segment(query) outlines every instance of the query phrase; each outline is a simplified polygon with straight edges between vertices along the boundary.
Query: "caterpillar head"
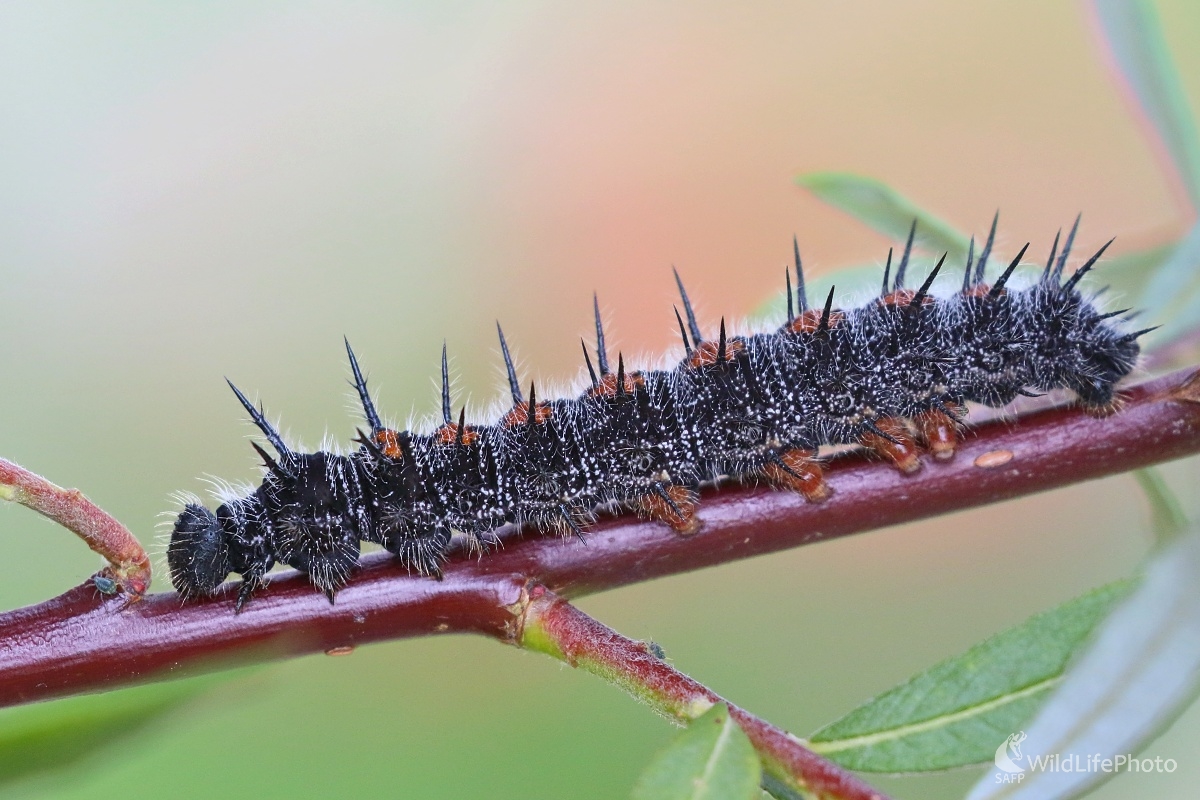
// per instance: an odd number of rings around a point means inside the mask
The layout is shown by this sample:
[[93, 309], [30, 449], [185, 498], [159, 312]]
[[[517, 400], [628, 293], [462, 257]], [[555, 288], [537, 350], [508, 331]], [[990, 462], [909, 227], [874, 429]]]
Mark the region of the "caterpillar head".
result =
[[264, 576], [274, 564], [258, 491], [248, 498], [229, 501], [218, 506], [215, 513], [198, 504], [188, 504], [177, 518], [167, 552], [167, 558], [173, 585], [180, 594], [190, 597], [213, 595], [231, 571], [244, 577], [238, 594], [237, 607], [239, 611], [261, 583]]
[[185, 597], [210, 595], [222, 584], [231, 570], [228, 537], [214, 513], [205, 507], [195, 504], [187, 504], [176, 520], [167, 552], [167, 557], [172, 583], [176, 590]]

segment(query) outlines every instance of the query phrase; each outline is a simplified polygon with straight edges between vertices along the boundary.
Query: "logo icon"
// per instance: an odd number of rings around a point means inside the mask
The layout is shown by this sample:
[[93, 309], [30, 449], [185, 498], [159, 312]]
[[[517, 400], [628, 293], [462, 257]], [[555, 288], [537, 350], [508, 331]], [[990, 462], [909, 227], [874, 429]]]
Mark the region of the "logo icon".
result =
[[1006, 740], [996, 749], [994, 758], [995, 766], [1002, 771], [1010, 774], [1023, 773], [1026, 768], [1016, 763], [1023, 758], [1020, 747], [1027, 737], [1024, 731], [1008, 735]]

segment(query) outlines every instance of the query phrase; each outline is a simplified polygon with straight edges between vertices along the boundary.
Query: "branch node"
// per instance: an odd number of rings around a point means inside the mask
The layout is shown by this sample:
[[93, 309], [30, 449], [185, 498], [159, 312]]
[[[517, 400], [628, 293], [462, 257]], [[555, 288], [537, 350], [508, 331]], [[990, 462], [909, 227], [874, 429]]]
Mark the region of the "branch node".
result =
[[1197, 369], [1173, 390], [1169, 393], [1172, 398], [1176, 400], [1191, 403], [1200, 403], [1200, 369]]
[[518, 644], [553, 656], [616, 685], [680, 724], [699, 718], [717, 703], [727, 703], [731, 716], [746, 733], [759, 756], [765, 772], [788, 788], [831, 800], [886, 800], [883, 794], [844, 769], [807, 749], [798, 739], [721, 698], [718, 694], [670, 666], [643, 642], [632, 640], [604, 625], [540, 585], [531, 585], [527, 593], [530, 600], [525, 612], [525, 637]]
[[79, 536], [89, 547], [107, 560], [110, 565], [93, 577], [93, 586], [103, 594], [125, 593], [132, 600], [140, 599], [149, 588], [151, 581], [151, 567], [149, 558], [139, 542], [125, 526], [94, 504], [79, 489], [65, 489], [10, 461], [0, 458], [0, 499], [19, 503], [51, 519]]

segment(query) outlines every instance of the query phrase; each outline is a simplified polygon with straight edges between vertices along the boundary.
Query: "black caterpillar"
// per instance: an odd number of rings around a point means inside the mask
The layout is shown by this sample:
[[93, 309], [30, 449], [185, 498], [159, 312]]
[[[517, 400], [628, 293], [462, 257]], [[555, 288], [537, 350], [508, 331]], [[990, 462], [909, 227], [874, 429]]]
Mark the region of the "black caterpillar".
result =
[[1115, 385], [1136, 366], [1141, 332], [1125, 332], [1116, 319], [1126, 311], [1103, 313], [1076, 287], [1109, 245], [1062, 281], [1079, 220], [1062, 247], [1056, 239], [1040, 280], [1020, 291], [1004, 288], [1029, 244], [991, 286], [982, 282], [997, 230], [995, 221], [977, 262], [971, 240], [961, 291], [946, 299], [929, 294], [945, 255], [916, 291], [904, 287], [916, 222], [893, 276], [890, 250], [880, 298], [853, 310], [834, 309], [832, 289], [820, 309], [808, 306], [798, 247], [795, 251], [796, 299], [787, 270], [787, 321], [778, 331], [729, 337], [722, 319], [716, 341], [703, 337], [681, 281], [684, 317], [675, 309], [686, 357], [672, 370], [628, 370], [621, 355], [612, 370], [596, 303], [596, 362], [583, 345], [590, 387], [577, 398], [543, 399], [522, 393], [503, 333], [498, 329], [513, 406], [496, 425], [470, 425], [452, 415], [445, 346], [442, 355], [442, 424], [427, 435], [383, 426], [348, 341], [347, 353], [370, 433], [359, 432], [359, 449], [348, 455], [294, 452], [240, 390], [229, 384], [275, 451], [274, 456], [254, 444], [267, 469], [263, 483], [247, 497], [226, 502], [213, 511], [189, 502], [175, 523], [167, 554], [173, 585], [184, 596], [213, 594], [231, 571], [244, 578], [236, 601], [239, 611], [277, 560], [302, 571], [332, 601], [357, 565], [361, 541], [378, 543], [419, 573], [439, 577], [454, 530], [484, 548], [497, 528], [510, 523], [581, 537], [601, 505], [630, 507], [685, 534], [697, 531], [698, 486], [724, 478], [762, 480], [799, 491], [814, 502], [828, 495], [816, 450], [830, 444], [861, 444], [908, 472], [919, 468], [919, 442], [937, 459], [952, 458], [966, 402], [998, 407], [1036, 391], [1070, 389], [1088, 408], [1115, 409]]

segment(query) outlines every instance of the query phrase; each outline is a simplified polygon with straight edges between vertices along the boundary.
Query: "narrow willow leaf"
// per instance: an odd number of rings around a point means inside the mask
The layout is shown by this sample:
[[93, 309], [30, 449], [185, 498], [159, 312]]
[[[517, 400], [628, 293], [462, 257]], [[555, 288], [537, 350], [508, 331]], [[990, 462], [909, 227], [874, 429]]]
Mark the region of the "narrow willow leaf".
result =
[[[1124, 0], [1095, 0], [1094, 5], [1112, 60], [1172, 162], [1195, 212], [1200, 212], [1200, 135], [1165, 43], [1155, 11], [1149, 3]], [[1141, 294], [1140, 306], [1154, 313], [1154, 320], [1167, 323], [1148, 340], [1153, 347], [1175, 339], [1200, 325], [1200, 224], [1196, 224], [1168, 260], [1155, 272]]]
[[1104, 258], [1093, 272], [1086, 277], [1082, 285], [1086, 287], [1108, 286], [1109, 290], [1105, 298], [1107, 305], [1113, 308], [1132, 306], [1155, 318], [1167, 304], [1167, 299], [1158, 300], [1146, 305], [1146, 289], [1161, 267], [1177, 249], [1178, 243], [1173, 242], [1151, 248]]
[[69, 768], [86, 757], [126, 740], [153, 723], [160, 722], [173, 710], [227, 678], [222, 676], [153, 684], [99, 694], [82, 696], [7, 709], [0, 713], [0, 786], [40, 773], [55, 772]]
[[1198, 222], [1178, 244], [1168, 259], [1153, 274], [1140, 297], [1142, 306], [1155, 312], [1154, 320], [1165, 323], [1163, 328], [1152, 334], [1154, 344], [1164, 343], [1196, 328], [1200, 323], [1200, 222]]
[[732, 719], [726, 706], [718, 704], [696, 720], [650, 763], [640, 777], [633, 791], [633, 800], [755, 800], [760, 797], [761, 765], [748, 737]]
[[822, 200], [848, 213], [889, 238], [899, 241], [906, 240], [914, 218], [918, 221], [915, 245], [937, 254], [948, 252], [950, 263], [961, 263], [965, 260], [969, 242], [968, 237], [937, 217], [919, 207], [888, 186], [877, 180], [841, 172], [826, 172], [805, 174], [796, 179], [797, 184], [809, 190]]
[[1192, 293], [1185, 304], [1178, 311], [1160, 330], [1149, 335], [1152, 337], [1147, 349], [1151, 349], [1164, 346], [1200, 329], [1200, 286]]
[[[973, 788], [968, 800], [1076, 798], [1119, 772], [1087, 767], [1099, 759], [1112, 758], [1112, 767], [1121, 765], [1117, 758], [1135, 754], [1170, 724], [1196, 697], [1200, 675], [1200, 531], [1192, 529], [1157, 554], [1148, 564], [1143, 582], [1098, 630], [1097, 636], [1026, 730], [1019, 757], [1006, 759], [1005, 770], [1000, 768], [1002, 751], [997, 749], [997, 766]], [[1051, 763], [1082, 765], [1083, 769], [1054, 770]], [[1005, 748], [1004, 735], [1021, 732], [1015, 727], [994, 741]]]
[[1191, 201], [1193, 210], [1200, 211], [1200, 141], [1193, 116], [1167, 49], [1155, 11], [1149, 3], [1126, 0], [1096, 0], [1093, 4], [1112, 59], [1134, 98], [1160, 138]]
[[889, 690], [811, 736], [810, 749], [846, 767], [862, 771], [895, 773], [931, 771], [990, 761], [998, 744], [1027, 721], [1059, 682], [1067, 662], [1119, 599], [1127, 594], [1132, 583], [1122, 580], [1092, 591], [999, 634]]
[[1146, 496], [1151, 509], [1151, 525], [1160, 546], [1170, 542], [1182, 533], [1188, 527], [1188, 521], [1176, 495], [1165, 482], [1159, 470], [1151, 467], [1135, 471], [1134, 475]]

